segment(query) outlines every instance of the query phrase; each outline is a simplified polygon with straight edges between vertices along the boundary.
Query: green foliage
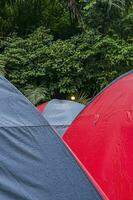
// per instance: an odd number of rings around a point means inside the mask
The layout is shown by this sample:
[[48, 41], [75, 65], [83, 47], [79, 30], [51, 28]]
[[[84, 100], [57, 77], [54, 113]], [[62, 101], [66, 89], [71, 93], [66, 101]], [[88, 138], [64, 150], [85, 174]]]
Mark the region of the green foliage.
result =
[[[65, 0], [59, 1], [61, 0], [15, 0], [9, 1], [8, 0], [0, 2], [0, 35], [3, 36], [7, 35], [14, 32], [21, 36], [26, 35], [33, 32], [36, 28], [40, 26], [44, 26], [45, 27], [51, 31], [55, 38], [64, 38], [62, 39], [69, 37], [75, 33], [78, 29], [76, 26], [75, 20], [74, 23], [72, 23], [68, 6], [68, 2]], [[61, 34], [60, 30], [62, 30]]]
[[132, 56], [133, 48], [131, 41], [127, 41], [123, 39], [119, 39], [119, 35], [108, 36], [104, 36], [101, 34], [90, 31], [63, 41], [60, 40], [54, 41], [52, 36], [42, 26], [32, 34], [24, 38], [13, 36], [7, 43], [3, 53], [1, 54], [0, 59], [1, 66], [6, 72], [6, 77], [14, 84], [35, 104], [48, 99], [56, 97], [68, 97], [72, 94], [77, 94], [82, 90], [87, 96], [91, 97], [118, 75], [132, 68], [133, 58]]
[[[129, 21], [131, 21], [132, 16], [130, 14], [132, 14], [133, 12], [132, 6], [133, 4], [133, 0], [91, 0], [84, 4], [83, 9], [83, 13], [86, 23], [88, 26], [88, 28], [92, 27], [91, 28], [95, 29], [103, 34], [111, 34], [115, 32], [121, 34], [121, 27], [124, 19], [126, 18], [128, 22], [127, 21], [127, 26]], [[129, 15], [131, 16], [130, 20], [129, 18], [127, 19], [127, 15]]]
[[120, 74], [132, 69], [133, 63], [133, 13], [133, 0], [76, 0], [28, 0], [6, 0], [0, 2], [0, 74], [4, 75], [14, 84], [35, 104], [54, 98], [68, 98], [74, 94], [78, 100], [85, 102], [94, 95], [116, 77]]
[[36, 85], [30, 84], [28, 85], [24, 88], [23, 92], [28, 99], [34, 104], [38, 104], [44, 102], [44, 100], [46, 101], [50, 100], [50, 96], [47, 90], [47, 88], [44, 88], [46, 87], [42, 85], [41, 87], [41, 84], [38, 88]]
[[90, 97], [89, 99], [88, 96], [84, 91], [83, 93], [82, 91], [76, 95], [75, 100], [75, 101], [85, 105], [90, 101]]

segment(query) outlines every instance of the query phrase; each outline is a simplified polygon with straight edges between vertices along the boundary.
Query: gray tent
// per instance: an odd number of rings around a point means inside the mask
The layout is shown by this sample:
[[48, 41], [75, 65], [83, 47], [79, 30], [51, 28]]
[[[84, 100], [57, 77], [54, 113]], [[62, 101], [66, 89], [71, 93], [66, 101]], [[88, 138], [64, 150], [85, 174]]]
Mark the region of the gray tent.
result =
[[13, 86], [4, 78], [0, 76], [0, 200], [101, 200], [102, 198], [88, 177], [81, 168], [76, 160], [66, 147], [61, 140], [51, 128], [47, 122], [27, 99]]
[[[51, 126], [55, 128], [61, 137], [63, 135], [67, 129], [71, 124], [72, 122], [75, 118], [81, 111], [85, 106], [85, 105], [72, 101], [66, 100], [62, 100], [54, 99], [45, 104], [44, 105], [44, 109], [41, 110], [43, 115], [47, 121], [48, 121]], [[38, 108], [39, 110], [39, 107]]]

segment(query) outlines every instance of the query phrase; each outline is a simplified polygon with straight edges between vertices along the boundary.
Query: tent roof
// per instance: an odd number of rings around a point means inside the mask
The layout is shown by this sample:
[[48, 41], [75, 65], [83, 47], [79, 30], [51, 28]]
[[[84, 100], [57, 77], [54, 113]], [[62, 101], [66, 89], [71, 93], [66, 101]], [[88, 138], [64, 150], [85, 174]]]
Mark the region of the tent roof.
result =
[[70, 125], [75, 118], [85, 106], [84, 105], [73, 101], [65, 100], [54, 99], [50, 101], [49, 101], [46, 106], [43, 112], [42, 113], [45, 118], [49, 123], [52, 126], [56, 129], [58, 133], [62, 136]]
[[76, 160], [60, 139], [49, 126], [47, 122], [27, 99], [13, 86], [4, 78], [0, 76], [0, 199], [5, 200], [53, 200], [82, 200], [100, 200], [101, 198], [93, 185]]
[[37, 107], [37, 108], [39, 112], [43, 112], [45, 108], [46, 107], [48, 102], [46, 102], [38, 106]]
[[120, 77], [112, 83], [93, 99], [80, 114], [75, 120], [70, 127], [66, 133], [63, 138], [70, 147], [86, 168], [96, 180], [108, 197], [112, 200], [126, 200], [124, 199], [132, 200], [133, 194], [133, 138], [133, 71], [132, 71]]

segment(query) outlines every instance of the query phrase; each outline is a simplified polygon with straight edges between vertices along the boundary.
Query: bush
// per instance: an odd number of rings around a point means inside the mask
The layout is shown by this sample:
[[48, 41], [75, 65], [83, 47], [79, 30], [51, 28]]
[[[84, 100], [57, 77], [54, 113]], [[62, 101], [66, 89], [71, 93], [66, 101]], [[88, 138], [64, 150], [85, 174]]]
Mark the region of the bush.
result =
[[133, 59], [132, 55], [133, 49], [132, 42], [129, 38], [128, 40], [120, 39], [118, 35], [106, 36], [90, 31], [84, 33], [63, 41], [60, 40], [54, 41], [49, 32], [42, 27], [39, 27], [34, 33], [22, 38], [14, 35], [7, 40], [5, 44], [1, 43], [3, 50], [0, 56], [0, 66], [1, 72], [4, 72], [6, 77], [24, 93], [35, 105], [43, 101], [53, 98], [66, 98], [72, 94], [76, 94], [80, 92], [85, 92], [90, 97], [92, 96], [100, 90], [118, 75], [132, 68]]

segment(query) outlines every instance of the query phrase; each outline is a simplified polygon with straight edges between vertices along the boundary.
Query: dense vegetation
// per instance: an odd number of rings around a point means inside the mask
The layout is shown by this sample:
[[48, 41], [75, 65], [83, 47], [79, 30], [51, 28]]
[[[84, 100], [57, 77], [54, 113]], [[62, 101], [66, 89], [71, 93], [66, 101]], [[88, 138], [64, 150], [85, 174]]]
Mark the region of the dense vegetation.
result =
[[0, 73], [3, 74], [14, 84], [35, 104], [44, 100], [48, 100], [52, 98], [68, 98], [73, 94], [77, 95], [82, 92], [91, 97], [117, 76], [131, 69], [133, 65], [133, 0], [78, 0], [30, 0], [5, 0], [0, 2]]

